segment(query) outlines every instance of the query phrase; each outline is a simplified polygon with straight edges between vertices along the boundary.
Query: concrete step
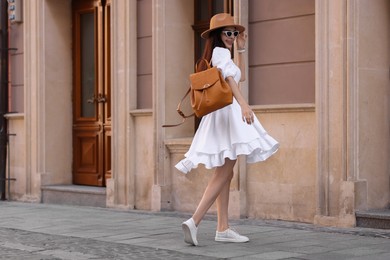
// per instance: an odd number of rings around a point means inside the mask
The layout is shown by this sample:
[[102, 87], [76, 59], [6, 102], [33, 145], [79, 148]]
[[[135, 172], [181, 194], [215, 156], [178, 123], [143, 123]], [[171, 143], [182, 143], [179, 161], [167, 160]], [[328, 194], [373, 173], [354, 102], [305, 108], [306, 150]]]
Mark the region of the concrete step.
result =
[[42, 194], [42, 203], [52, 204], [67, 205], [85, 206], [98, 207], [106, 207], [106, 187], [97, 187], [77, 185], [51, 185], [49, 186], [45, 186], [41, 188]]
[[358, 227], [362, 227], [380, 229], [390, 229], [390, 209], [382, 209], [378, 210], [374, 210], [362, 211], [356, 212], [356, 224]]

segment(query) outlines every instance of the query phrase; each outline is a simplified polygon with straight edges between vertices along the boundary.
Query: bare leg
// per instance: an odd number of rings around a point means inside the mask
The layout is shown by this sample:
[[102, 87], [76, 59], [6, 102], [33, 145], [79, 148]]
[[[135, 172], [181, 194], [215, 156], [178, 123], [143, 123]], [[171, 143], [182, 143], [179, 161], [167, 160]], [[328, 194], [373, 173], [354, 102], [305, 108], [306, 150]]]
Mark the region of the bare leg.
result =
[[[192, 217], [194, 221], [197, 227], [204, 216], [220, 194], [223, 189], [227, 190], [226, 189], [226, 185], [229, 188], [227, 185], [230, 185], [232, 171], [236, 161], [234, 160], [225, 159], [225, 163], [222, 167], [217, 167], [210, 181], [207, 186], [202, 198], [193, 216]], [[225, 201], [227, 199], [224, 197]]]
[[217, 231], [221, 232], [224, 231], [229, 228], [228, 217], [229, 194], [230, 192], [230, 185], [233, 175], [233, 171], [232, 171], [226, 184], [225, 184], [216, 200], [218, 221], [217, 230]]

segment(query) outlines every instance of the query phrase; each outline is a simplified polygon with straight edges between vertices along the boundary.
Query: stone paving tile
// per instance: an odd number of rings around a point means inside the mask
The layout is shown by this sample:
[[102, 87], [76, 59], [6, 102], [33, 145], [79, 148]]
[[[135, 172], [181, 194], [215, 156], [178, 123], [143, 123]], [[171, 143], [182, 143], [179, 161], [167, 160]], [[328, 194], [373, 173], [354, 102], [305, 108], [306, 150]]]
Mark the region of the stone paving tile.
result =
[[343, 254], [347, 255], [351, 257], [361, 256], [365, 256], [369, 258], [370, 255], [382, 254], [387, 253], [386, 251], [378, 249], [374, 249], [366, 247], [359, 247], [357, 248], [351, 248], [340, 250], [332, 251], [335, 253], [339, 254]]
[[18, 250], [9, 249], [0, 247], [0, 260], [11, 260], [9, 259], [16, 260], [27, 260], [25, 259], [32, 260], [61, 260], [60, 258], [56, 258], [52, 256], [47, 256], [36, 254], [35, 255], [30, 252], [25, 252]]
[[385, 238], [390, 238], [390, 230], [379, 229], [361, 228], [357, 227], [351, 228], [329, 227], [317, 226], [311, 224], [291, 222], [286, 221], [270, 220], [262, 220], [244, 219], [240, 219], [235, 222], [245, 225], [258, 225], [262, 226], [263, 225], [271, 227], [288, 228], [298, 230], [308, 230], [314, 232], [325, 232], [331, 234], [341, 234], [361, 236], [365, 236]]
[[[129, 211], [95, 208], [39, 204], [5, 203], [0, 202], [0, 243], [5, 241], [9, 244], [0, 244], [0, 257], [13, 255], [22, 259], [65, 259], [70, 258], [77, 260], [86, 259], [214, 259], [312, 259], [365, 259], [384, 259], [389, 260], [390, 248], [390, 231], [353, 228], [347, 229], [320, 227], [307, 224], [278, 221], [246, 220], [233, 220], [231, 225], [237, 227], [239, 232], [250, 237], [250, 243], [228, 244], [214, 242], [216, 224], [215, 216], [206, 216], [198, 232], [199, 247], [188, 246], [184, 243], [181, 228], [181, 222], [187, 219], [188, 215], [178, 213]], [[3, 239], [1, 230], [8, 232], [8, 238]], [[32, 255], [30, 258], [25, 257], [29, 247]], [[20, 235], [14, 236], [14, 231]]]
[[360, 236], [355, 236], [356, 239], [349, 239], [341, 241], [338, 242], [343, 243], [347, 243], [350, 245], [376, 245], [385, 243], [387, 244], [390, 240], [390, 239], [382, 239], [378, 237], [374, 237], [364, 236], [366, 237]]
[[[144, 235], [140, 233], [130, 232], [132, 233], [128, 232], [124, 234], [120, 234], [108, 235], [100, 238], [99, 240], [103, 241], [112, 242], [119, 242], [129, 240], [136, 238], [142, 237]], [[72, 234], [67, 234], [70, 235]], [[66, 235], [65, 233], [64, 235]]]
[[302, 254], [289, 252], [283, 251], [272, 251], [274, 252], [269, 252], [257, 254], [256, 255], [248, 256], [249, 257], [252, 259], [272, 260], [294, 258], [302, 256]]
[[390, 258], [390, 253], [383, 253], [385, 254], [371, 255], [370, 255], [368, 259], [367, 256], [355, 257], [348, 259], [351, 260], [369, 260], [367, 259], [372, 260], [389, 260]]
[[64, 259], [75, 260], [98, 259], [189, 259], [217, 259], [213, 257], [201, 256], [196, 254], [182, 253], [181, 252], [150, 247], [144, 247], [114, 243], [110, 243], [88, 239], [45, 234], [32, 232], [0, 228], [0, 241], [8, 241], [6, 242], [0, 242], [0, 259]]
[[[224, 256], [226, 256], [226, 259], [247, 259], [252, 257], [258, 255], [275, 251], [275, 249], [271, 247], [240, 247], [236, 249], [232, 250], [231, 249], [232, 247], [236, 248], [236, 245], [230, 245], [228, 243], [228, 247], [224, 250], [219, 250], [221, 249], [217, 247], [213, 250], [207, 249], [209, 253], [210, 252], [211, 252], [210, 256], [215, 256], [217, 257], [220, 252], [225, 252]], [[228, 253], [233, 250], [235, 254]]]
[[256, 254], [256, 252], [251, 252], [242, 250], [238, 250], [238, 249], [233, 251], [229, 250], [222, 251], [220, 250], [210, 250], [210, 248], [203, 250], [202, 251], [202, 255], [208, 256], [209, 257], [213, 257], [221, 259], [229, 259], [237, 257], [244, 259], [249, 255], [254, 254]]
[[310, 246], [318, 246], [322, 244], [320, 241], [312, 240], [295, 240], [291, 241], [279, 243], [276, 243], [274, 244], [281, 248], [289, 248], [287, 249], [294, 248], [298, 248]]
[[370, 248], [383, 250], [388, 252], [389, 254], [390, 252], [390, 244], [388, 243], [379, 243], [377, 244], [372, 244], [370, 246], [369, 244]]
[[[308, 246], [292, 248], [289, 248], [289, 252], [293, 252], [307, 255], [321, 253], [323, 253], [327, 252], [332, 251], [332, 249], [322, 246], [318, 246], [312, 245], [314, 246]], [[281, 249], [283, 248], [278, 248]]]

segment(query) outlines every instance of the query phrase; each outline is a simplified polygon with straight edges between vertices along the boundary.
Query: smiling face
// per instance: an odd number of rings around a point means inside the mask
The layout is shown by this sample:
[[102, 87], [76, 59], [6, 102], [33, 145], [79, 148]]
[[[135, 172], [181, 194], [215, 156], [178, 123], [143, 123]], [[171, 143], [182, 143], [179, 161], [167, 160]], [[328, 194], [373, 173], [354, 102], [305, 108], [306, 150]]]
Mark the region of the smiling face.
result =
[[[233, 32], [237, 32], [235, 28], [236, 27], [226, 27], [222, 30], [221, 35], [221, 39], [225, 45], [225, 47], [229, 49], [230, 50], [232, 50], [232, 46], [235, 40], [237, 35], [235, 37], [235, 34], [238, 34]], [[231, 36], [228, 36], [229, 35]]]

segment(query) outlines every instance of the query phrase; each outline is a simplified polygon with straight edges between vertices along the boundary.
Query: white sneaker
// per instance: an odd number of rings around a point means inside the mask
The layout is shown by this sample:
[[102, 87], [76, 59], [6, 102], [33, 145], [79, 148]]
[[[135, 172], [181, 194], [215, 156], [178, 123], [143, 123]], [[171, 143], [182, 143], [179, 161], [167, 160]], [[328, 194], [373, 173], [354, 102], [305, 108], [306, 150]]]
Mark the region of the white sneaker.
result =
[[228, 229], [222, 232], [216, 232], [215, 241], [220, 242], [232, 242], [239, 243], [248, 242], [249, 240], [249, 238], [245, 236], [240, 235], [239, 233], [234, 230], [233, 230], [230, 228], [228, 228]]
[[193, 219], [191, 218], [186, 221], [182, 223], [182, 227], [184, 234], [184, 241], [189, 244], [196, 246], [198, 245], [197, 236], [197, 228]]

